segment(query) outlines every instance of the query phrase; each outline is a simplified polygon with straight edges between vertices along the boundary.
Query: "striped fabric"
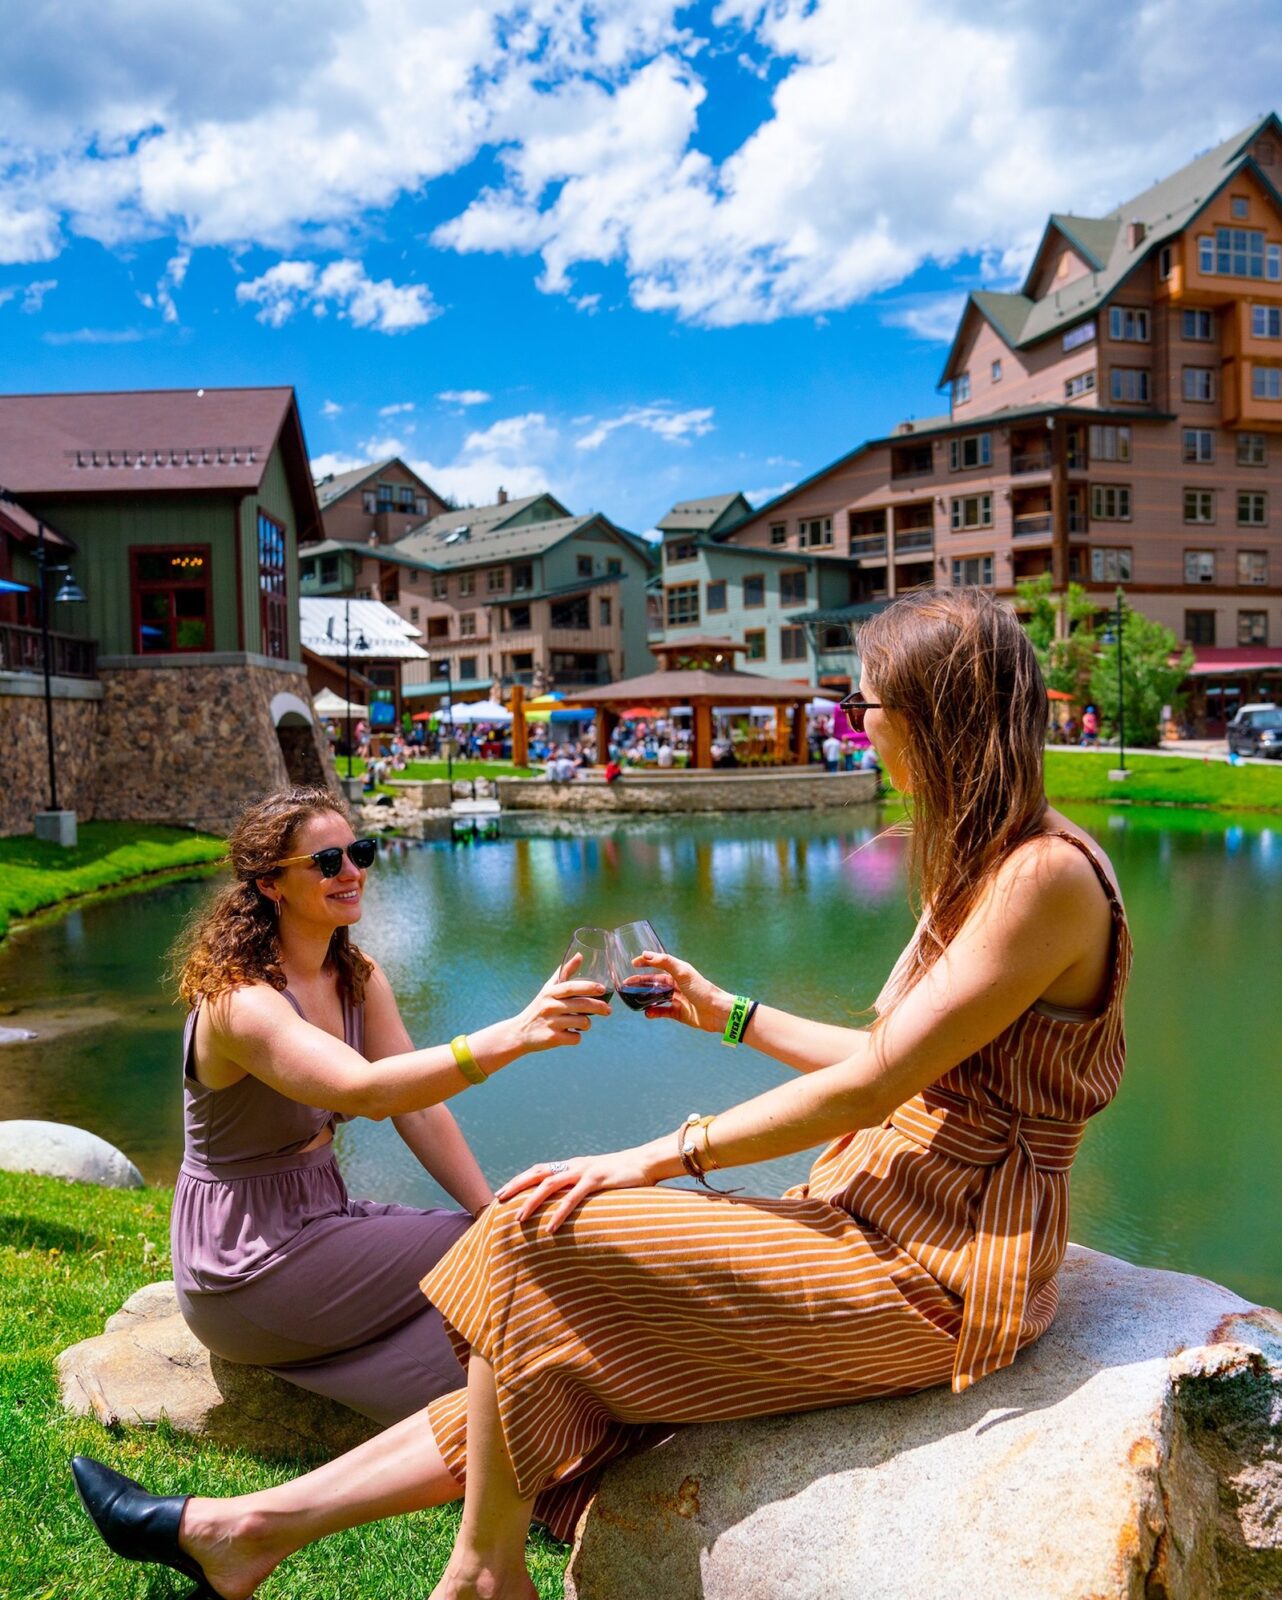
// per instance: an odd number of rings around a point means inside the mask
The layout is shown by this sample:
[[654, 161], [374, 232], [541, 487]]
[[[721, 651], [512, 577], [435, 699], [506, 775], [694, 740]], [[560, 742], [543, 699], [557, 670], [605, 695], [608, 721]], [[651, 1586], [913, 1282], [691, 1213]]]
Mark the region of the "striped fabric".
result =
[[[1125, 1061], [1121, 1006], [1133, 955], [1122, 909], [1107, 875], [1085, 843], [1065, 833], [1093, 861], [1113, 908], [1114, 950], [1108, 998], [1099, 1016], [1076, 1023], [1029, 1011], [983, 1049], [896, 1110], [884, 1126], [847, 1135], [820, 1154], [807, 1183], [776, 1199], [720, 1196], [671, 1188], [611, 1191], [592, 1196], [552, 1238], [515, 1221], [515, 1205], [492, 1206], [423, 1281], [424, 1292], [443, 1313], [462, 1361], [475, 1348], [494, 1368], [505, 1440], [522, 1494], [537, 1496], [535, 1516], [569, 1540], [602, 1466], [616, 1455], [656, 1442], [680, 1424], [828, 1407], [950, 1382], [957, 1392], [1010, 1360], [1049, 1326], [1057, 1304], [1056, 1277], [1068, 1237], [1068, 1173], [1087, 1119], [1113, 1099]], [[451, 1473], [466, 1481], [465, 1390], [432, 1402], [430, 1423]]]

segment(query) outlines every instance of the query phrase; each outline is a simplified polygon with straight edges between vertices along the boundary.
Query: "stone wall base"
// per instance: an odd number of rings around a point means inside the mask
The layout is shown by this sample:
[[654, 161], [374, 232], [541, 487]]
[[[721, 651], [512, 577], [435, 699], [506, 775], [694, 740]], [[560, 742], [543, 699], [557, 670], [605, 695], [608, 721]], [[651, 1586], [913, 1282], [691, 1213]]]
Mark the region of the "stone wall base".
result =
[[[0, 693], [0, 836], [31, 834], [35, 814], [50, 806], [45, 709], [43, 697]], [[81, 822], [95, 815], [96, 783], [95, 765], [100, 702], [95, 699], [57, 699], [53, 701], [56, 768], [59, 806], [75, 811]]]
[[878, 775], [868, 772], [831, 774], [811, 768], [767, 772], [727, 773], [626, 774], [611, 786], [595, 775], [560, 784], [537, 779], [502, 778], [497, 781], [498, 797], [504, 809], [573, 812], [648, 812], [671, 813], [838, 809], [877, 801]]

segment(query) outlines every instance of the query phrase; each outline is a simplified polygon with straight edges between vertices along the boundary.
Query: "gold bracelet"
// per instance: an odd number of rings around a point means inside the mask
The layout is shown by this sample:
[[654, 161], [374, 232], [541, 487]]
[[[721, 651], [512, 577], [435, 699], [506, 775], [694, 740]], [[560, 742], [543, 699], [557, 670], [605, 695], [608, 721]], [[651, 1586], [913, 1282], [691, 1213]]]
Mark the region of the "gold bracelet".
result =
[[[714, 1116], [701, 1116], [697, 1113], [691, 1113], [677, 1130], [678, 1152], [681, 1164], [686, 1173], [706, 1189], [718, 1194], [731, 1194], [740, 1192], [739, 1188], [719, 1189], [707, 1182], [705, 1174], [705, 1162], [711, 1163], [713, 1171], [718, 1169], [708, 1139], [708, 1128]], [[704, 1148], [701, 1156], [694, 1135], [700, 1127], [704, 1133]]]
[[477, 1062], [471, 1051], [466, 1034], [460, 1034], [451, 1041], [450, 1047], [459, 1071], [470, 1084], [477, 1085], [487, 1081], [487, 1075]]

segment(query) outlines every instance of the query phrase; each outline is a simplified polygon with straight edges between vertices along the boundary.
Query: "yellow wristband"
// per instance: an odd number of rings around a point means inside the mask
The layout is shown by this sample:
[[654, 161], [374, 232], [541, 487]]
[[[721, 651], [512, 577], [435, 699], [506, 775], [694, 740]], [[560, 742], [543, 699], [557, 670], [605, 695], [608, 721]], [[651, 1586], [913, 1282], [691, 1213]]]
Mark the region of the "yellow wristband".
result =
[[469, 1047], [467, 1035], [461, 1034], [451, 1040], [450, 1047], [459, 1071], [468, 1082], [475, 1085], [487, 1082], [487, 1075], [478, 1064]]

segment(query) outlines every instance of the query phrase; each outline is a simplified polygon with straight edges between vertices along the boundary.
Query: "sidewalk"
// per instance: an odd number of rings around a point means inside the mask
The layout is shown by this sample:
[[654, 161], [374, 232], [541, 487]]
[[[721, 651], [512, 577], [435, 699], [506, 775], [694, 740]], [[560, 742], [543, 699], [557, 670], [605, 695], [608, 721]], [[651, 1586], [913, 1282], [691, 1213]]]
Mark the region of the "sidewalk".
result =
[[[1162, 755], [1216, 762], [1226, 764], [1228, 760], [1227, 744], [1224, 737], [1214, 739], [1181, 739], [1163, 740], [1160, 748], [1138, 748], [1127, 744], [1127, 754]], [[1097, 745], [1088, 746], [1047, 744], [1046, 750], [1057, 753], [1086, 754], [1115, 751], [1118, 747], [1115, 740], [1101, 740]], [[1279, 762], [1271, 759], [1238, 757], [1235, 764], [1278, 766]]]

